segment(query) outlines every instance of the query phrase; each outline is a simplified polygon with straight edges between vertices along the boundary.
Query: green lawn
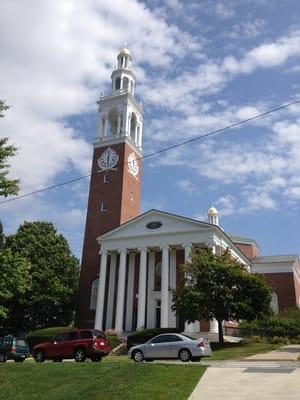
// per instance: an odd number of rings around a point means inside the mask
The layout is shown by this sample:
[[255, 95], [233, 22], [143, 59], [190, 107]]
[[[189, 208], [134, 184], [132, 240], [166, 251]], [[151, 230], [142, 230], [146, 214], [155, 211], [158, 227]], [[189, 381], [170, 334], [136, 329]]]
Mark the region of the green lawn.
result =
[[209, 360], [221, 360], [240, 359], [259, 353], [271, 351], [283, 346], [282, 344], [257, 343], [242, 344], [236, 343], [226, 343], [222, 345], [217, 343], [211, 343], [211, 348], [212, 346], [213, 353]]
[[100, 363], [87, 362], [83, 363], [68, 362], [58, 363], [47, 362], [42, 364], [38, 364], [28, 361], [22, 364], [10, 363], [10, 362], [0, 365], [0, 380], [1, 384], [0, 399], [11, 400], [95, 400], [101, 399], [136, 400], [140, 399], [151, 400], [159, 399], [186, 400], [205, 370], [205, 367], [197, 365], [182, 366], [178, 365], [159, 365], [143, 363], [138, 364], [120, 359], [120, 362], [106, 360]]

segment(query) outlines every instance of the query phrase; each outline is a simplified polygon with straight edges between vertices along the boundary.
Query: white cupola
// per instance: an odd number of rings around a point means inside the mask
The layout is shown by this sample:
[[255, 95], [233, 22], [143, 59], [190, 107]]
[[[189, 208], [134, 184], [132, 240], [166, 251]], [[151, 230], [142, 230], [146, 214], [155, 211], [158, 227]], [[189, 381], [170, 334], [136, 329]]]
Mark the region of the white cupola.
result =
[[126, 45], [119, 52], [117, 58], [117, 66], [113, 71], [111, 75], [111, 92], [107, 95], [101, 95], [99, 102], [99, 124], [97, 140], [104, 141], [119, 141], [125, 137], [133, 143], [141, 151], [142, 145], [143, 106], [136, 99], [134, 94], [136, 75], [132, 68], [131, 63], [132, 59], [131, 54]]
[[219, 215], [218, 210], [214, 207], [213, 206], [209, 208], [208, 211], [207, 216], [208, 214], [208, 222], [211, 224], [219, 226]]
[[112, 93], [125, 92], [129, 92], [134, 96], [135, 82], [136, 77], [131, 65], [132, 58], [130, 52], [126, 45], [120, 50], [120, 51], [117, 57], [118, 62], [117, 67], [113, 72], [111, 77], [112, 81]]

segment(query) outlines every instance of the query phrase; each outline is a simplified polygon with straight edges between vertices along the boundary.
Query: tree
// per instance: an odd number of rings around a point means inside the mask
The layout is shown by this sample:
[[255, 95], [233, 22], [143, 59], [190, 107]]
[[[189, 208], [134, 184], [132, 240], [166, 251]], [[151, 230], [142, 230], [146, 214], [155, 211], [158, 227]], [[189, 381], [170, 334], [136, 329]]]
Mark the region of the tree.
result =
[[31, 287], [24, 295], [24, 307], [19, 307], [20, 305], [15, 302], [12, 306], [16, 308], [14, 319], [14, 324], [21, 320], [20, 325], [26, 329], [32, 329], [69, 324], [73, 319], [76, 305], [79, 270], [79, 261], [72, 255], [68, 244], [66, 240], [62, 235], [57, 233], [52, 223], [44, 222], [26, 222], [20, 226], [16, 234], [7, 237], [5, 247], [11, 250], [12, 253], [21, 255], [31, 262], [30, 274], [32, 282]]
[[2, 332], [5, 325], [7, 328], [7, 323], [11, 310], [11, 303], [13, 298], [15, 298], [22, 303], [22, 299], [27, 290], [29, 289], [31, 284], [30, 271], [30, 262], [20, 255], [18, 254], [13, 254], [10, 249], [1, 249], [0, 252], [0, 329]]
[[3, 111], [5, 111], [9, 109], [9, 106], [5, 104], [6, 103], [2, 100], [0, 100], [0, 117], [4, 117]]
[[[7, 136], [0, 139], [0, 196], [17, 195], [19, 190], [19, 179], [9, 179], [7, 176], [9, 173], [10, 164], [7, 164], [7, 159], [15, 155], [17, 151], [17, 149], [15, 146], [7, 144], [8, 140]], [[5, 101], [0, 100], [0, 117], [4, 117], [3, 111], [6, 111], [9, 107], [3, 102]]]
[[271, 312], [270, 305], [272, 289], [264, 283], [264, 278], [258, 274], [250, 274], [245, 267], [232, 257], [227, 250], [222, 256], [215, 255], [210, 249], [200, 249], [192, 254], [191, 261], [186, 264], [184, 268], [186, 276], [185, 285], [180, 287], [173, 291], [173, 310], [184, 317], [189, 323], [201, 319], [211, 320], [216, 319], [218, 323], [219, 335], [219, 342], [224, 343], [223, 335], [222, 321], [237, 320], [245, 320], [249, 321], [267, 314]]

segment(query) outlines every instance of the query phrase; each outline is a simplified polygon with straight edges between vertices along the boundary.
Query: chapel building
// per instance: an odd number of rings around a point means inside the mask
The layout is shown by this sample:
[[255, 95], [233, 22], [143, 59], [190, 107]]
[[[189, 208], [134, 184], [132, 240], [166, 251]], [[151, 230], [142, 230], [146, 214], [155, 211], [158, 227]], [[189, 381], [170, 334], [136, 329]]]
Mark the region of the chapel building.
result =
[[208, 211], [208, 222], [153, 209], [140, 215], [140, 207], [143, 107], [135, 98], [135, 84], [136, 76], [132, 68], [130, 51], [125, 46], [117, 56], [118, 65], [111, 75], [111, 91], [109, 95], [100, 97], [99, 103], [99, 124], [94, 149], [84, 242], [80, 278], [79, 305], [76, 316], [76, 326], [83, 328], [112, 329], [118, 332], [130, 332], [140, 328], [175, 327], [190, 333], [216, 334], [218, 330], [216, 321], [197, 321], [191, 324], [187, 324], [171, 310], [172, 302], [172, 290], [182, 283], [184, 277], [180, 267], [188, 260], [192, 251], [197, 248], [211, 248], [214, 253], [220, 254], [227, 249], [250, 273], [257, 272], [264, 275], [268, 284], [273, 288], [272, 307], [275, 312], [296, 306], [300, 307], [300, 263], [297, 255], [272, 256], [262, 257], [258, 245], [254, 240], [229, 234], [219, 227], [219, 217], [217, 209], [212, 206]]

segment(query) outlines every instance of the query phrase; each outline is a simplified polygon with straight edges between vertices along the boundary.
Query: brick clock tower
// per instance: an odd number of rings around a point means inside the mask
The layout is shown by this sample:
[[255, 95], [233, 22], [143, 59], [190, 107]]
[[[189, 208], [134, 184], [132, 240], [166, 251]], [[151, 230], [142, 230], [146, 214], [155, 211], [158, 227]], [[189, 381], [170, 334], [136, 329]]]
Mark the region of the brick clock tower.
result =
[[111, 93], [107, 96], [101, 96], [99, 103], [99, 116], [98, 135], [94, 143], [94, 148], [89, 195], [80, 277], [79, 300], [79, 305], [76, 316], [76, 326], [82, 328], [94, 328], [96, 298], [94, 299], [92, 293], [98, 293], [94, 285], [98, 285], [98, 280], [100, 261], [99, 247], [96, 239], [101, 235], [114, 228], [139, 215], [140, 209], [141, 156], [142, 152], [142, 107], [134, 97], [136, 75], [131, 67], [131, 54], [125, 46], [117, 56], [118, 64], [111, 76]]

